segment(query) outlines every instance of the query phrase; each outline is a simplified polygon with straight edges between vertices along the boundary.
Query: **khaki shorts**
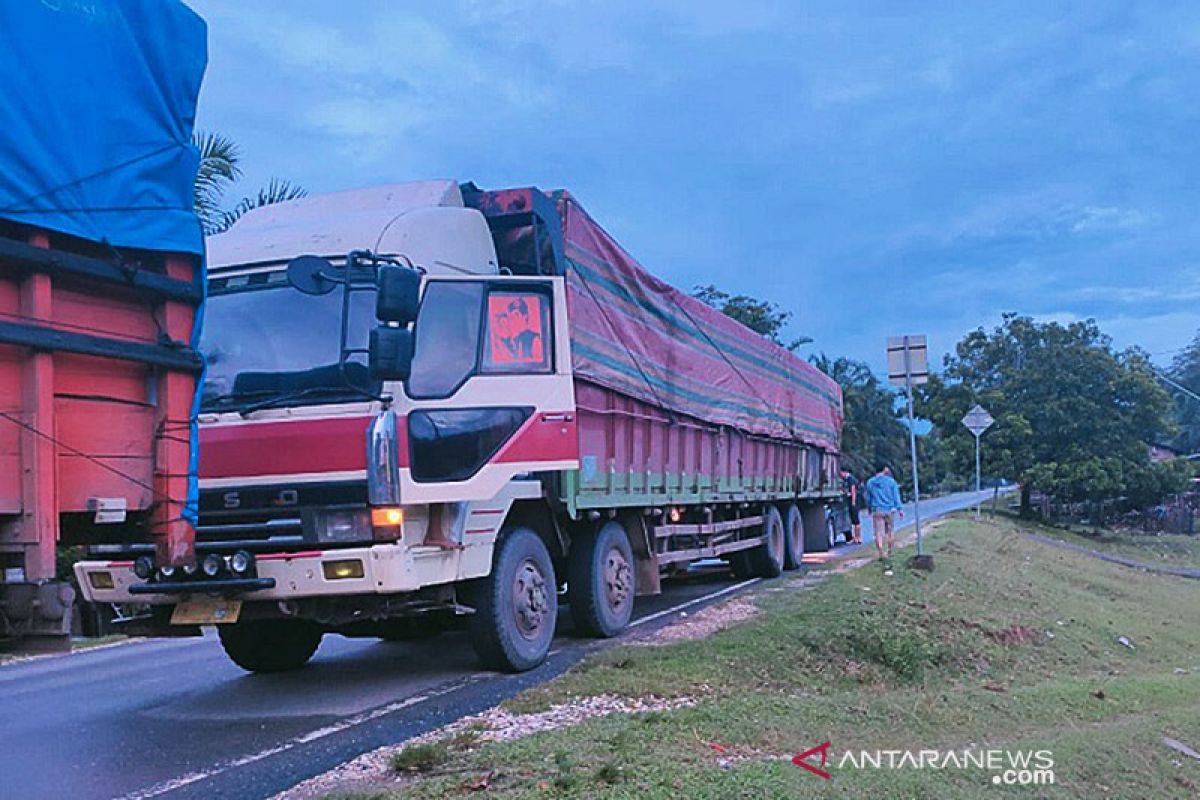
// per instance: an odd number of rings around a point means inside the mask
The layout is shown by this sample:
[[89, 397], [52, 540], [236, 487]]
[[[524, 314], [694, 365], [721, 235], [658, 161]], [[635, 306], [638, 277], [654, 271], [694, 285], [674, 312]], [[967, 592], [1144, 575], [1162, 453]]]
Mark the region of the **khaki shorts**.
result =
[[894, 512], [873, 512], [871, 515], [874, 527], [874, 534], [877, 538], [884, 536], [892, 536], [894, 533]]

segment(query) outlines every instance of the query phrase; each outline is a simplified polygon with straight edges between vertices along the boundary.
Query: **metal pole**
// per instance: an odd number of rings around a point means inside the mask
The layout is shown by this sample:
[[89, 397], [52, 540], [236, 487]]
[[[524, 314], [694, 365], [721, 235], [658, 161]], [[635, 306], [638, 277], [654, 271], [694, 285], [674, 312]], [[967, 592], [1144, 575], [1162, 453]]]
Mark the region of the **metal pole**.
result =
[[919, 505], [919, 484], [917, 450], [913, 404], [913, 396], [910, 354], [908, 346], [908, 337], [905, 337], [905, 347], [904, 351], [909, 424], [911, 457], [913, 476], [913, 489], [914, 521], [917, 539], [917, 555], [923, 555], [923, 540], [921, 528]]
[[980, 496], [981, 488], [980, 447], [980, 433], [975, 433], [975, 455], [976, 477], [976, 491], [977, 497], [976, 502], [975, 513], [976, 521], [979, 521], [981, 517], [981, 500]]

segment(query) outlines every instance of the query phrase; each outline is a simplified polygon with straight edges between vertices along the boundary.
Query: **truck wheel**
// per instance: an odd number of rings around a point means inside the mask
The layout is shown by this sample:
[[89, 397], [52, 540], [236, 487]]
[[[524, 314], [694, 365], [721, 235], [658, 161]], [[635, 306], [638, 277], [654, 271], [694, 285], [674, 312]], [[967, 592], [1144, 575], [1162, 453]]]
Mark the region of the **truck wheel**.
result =
[[634, 560], [631, 546], [623, 526], [615, 521], [609, 521], [597, 530], [590, 530], [571, 543], [568, 580], [568, 597], [572, 617], [578, 630], [587, 635], [606, 638], [615, 636], [627, 626], [632, 616], [635, 588]]
[[320, 628], [306, 621], [273, 619], [269, 620], [255, 620], [217, 626], [220, 641], [225, 652], [232, 661], [247, 671], [259, 673], [281, 672], [296, 669], [304, 665], [314, 654], [321, 640], [322, 632]]
[[472, 618], [472, 642], [481, 661], [487, 668], [516, 672], [532, 669], [545, 659], [554, 636], [557, 613], [557, 585], [552, 562], [546, 546], [533, 530], [523, 526], [510, 529], [502, 538], [495, 552], [491, 574], [483, 580], [476, 602], [476, 611]]
[[763, 578], [774, 578], [781, 574], [784, 564], [786, 547], [783, 521], [777, 509], [769, 505], [764, 512], [764, 521], [761, 530], [766, 539], [763, 544], [748, 551], [746, 555], [751, 573], [755, 576]]
[[784, 567], [790, 571], [801, 567], [804, 550], [804, 534], [801, 514], [796, 504], [787, 504], [784, 519], [785, 541], [785, 552]]

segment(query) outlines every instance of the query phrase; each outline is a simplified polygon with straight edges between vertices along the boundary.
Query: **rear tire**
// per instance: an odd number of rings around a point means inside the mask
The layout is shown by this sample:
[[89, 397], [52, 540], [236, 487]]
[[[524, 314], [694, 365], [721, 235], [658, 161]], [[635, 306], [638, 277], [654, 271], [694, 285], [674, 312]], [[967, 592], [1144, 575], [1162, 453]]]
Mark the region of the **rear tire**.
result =
[[532, 669], [545, 660], [554, 636], [558, 605], [554, 569], [548, 550], [539, 536], [531, 528], [519, 526], [505, 532], [496, 548], [491, 574], [482, 580], [471, 625], [473, 647], [485, 667], [503, 671], [518, 672]]
[[578, 630], [585, 635], [606, 638], [614, 637], [626, 628], [632, 616], [635, 591], [635, 573], [632, 549], [623, 526], [615, 521], [609, 521], [596, 530], [589, 530], [571, 544], [568, 577], [568, 599], [573, 620]]
[[269, 673], [293, 670], [305, 665], [318, 648], [322, 635], [321, 629], [312, 623], [304, 621], [270, 619], [218, 625], [217, 630], [223, 648], [230, 659], [245, 670], [257, 673]]
[[765, 539], [763, 544], [747, 552], [747, 565], [754, 576], [765, 578], [773, 578], [779, 576], [783, 570], [786, 548], [783, 521], [777, 509], [769, 505], [764, 512], [764, 519], [761, 532]]
[[787, 504], [784, 519], [785, 541], [786, 547], [785, 552], [784, 569], [793, 570], [801, 567], [804, 551], [804, 532], [801, 515], [798, 507], [794, 504]]

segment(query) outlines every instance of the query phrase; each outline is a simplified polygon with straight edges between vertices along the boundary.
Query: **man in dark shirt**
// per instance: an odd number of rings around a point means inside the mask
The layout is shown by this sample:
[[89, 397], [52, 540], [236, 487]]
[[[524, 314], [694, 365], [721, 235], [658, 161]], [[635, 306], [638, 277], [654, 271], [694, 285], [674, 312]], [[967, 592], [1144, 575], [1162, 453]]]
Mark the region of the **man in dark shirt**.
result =
[[841, 472], [841, 476], [850, 520], [852, 525], [852, 544], [862, 544], [861, 524], [859, 512], [860, 496], [862, 489], [862, 484], [851, 472], [843, 468]]

